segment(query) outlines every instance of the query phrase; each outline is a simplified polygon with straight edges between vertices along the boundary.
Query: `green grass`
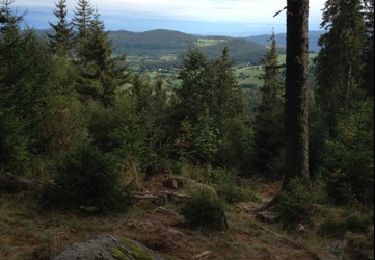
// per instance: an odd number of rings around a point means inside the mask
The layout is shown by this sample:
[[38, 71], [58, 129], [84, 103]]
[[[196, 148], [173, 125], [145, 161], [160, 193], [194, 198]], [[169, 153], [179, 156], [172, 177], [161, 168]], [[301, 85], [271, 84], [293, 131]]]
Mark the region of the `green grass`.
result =
[[162, 56], [161, 57], [160, 55], [159, 60], [164, 61], [174, 61], [178, 59], [176, 55], [172, 54], [167, 54]]
[[226, 41], [222, 40], [218, 40], [203, 38], [201, 38], [197, 40], [195, 44], [196, 44], [197, 47], [208, 47], [217, 45]]
[[[262, 66], [235, 66], [234, 69], [234, 74], [237, 80], [240, 85], [246, 88], [260, 88], [263, 84], [262, 74], [264, 73]], [[161, 71], [143, 72], [143, 76], [148, 79], [153, 80], [160, 78], [166, 80], [167, 84], [171, 86], [178, 86], [182, 83], [177, 79], [179, 71], [178, 69], [164, 69]], [[128, 60], [142, 63], [150, 61], [151, 62], [159, 61], [164, 62], [176, 61], [178, 59], [177, 55], [173, 54], [167, 54], [159, 57], [143, 56], [129, 56]], [[225, 40], [214, 40], [205, 38], [201, 38], [196, 41], [197, 46], [202, 47], [212, 46], [220, 43]], [[278, 57], [278, 64], [285, 64], [286, 60], [286, 54], [279, 54]], [[313, 53], [309, 54], [310, 64], [313, 60], [319, 54]], [[134, 66], [133, 69], [138, 70]]]
[[[278, 57], [278, 62], [280, 65], [286, 63], [286, 54], [279, 54]], [[313, 61], [318, 55], [318, 53], [310, 53], [309, 56], [309, 62], [313, 62]]]
[[263, 71], [261, 66], [251, 66], [249, 67], [242, 67], [244, 68], [236, 67], [235, 70], [235, 76], [238, 81], [240, 85], [254, 85], [259, 87], [263, 84], [263, 80], [261, 78], [262, 73], [263, 75]]

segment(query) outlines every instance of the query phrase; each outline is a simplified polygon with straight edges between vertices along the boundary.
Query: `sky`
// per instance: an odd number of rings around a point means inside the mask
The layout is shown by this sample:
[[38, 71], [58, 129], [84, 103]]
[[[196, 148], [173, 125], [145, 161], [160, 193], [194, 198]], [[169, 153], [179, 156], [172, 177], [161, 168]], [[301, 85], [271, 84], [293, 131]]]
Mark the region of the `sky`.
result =
[[[220, 35], [243, 36], [270, 33], [273, 29], [277, 33], [286, 32], [285, 23], [286, 25], [285, 11], [273, 19], [274, 13], [286, 6], [286, 0], [282, 1], [278, 0], [90, 0], [92, 6], [98, 9], [105, 23], [107, 30], [115, 30], [144, 31], [155, 29], [167, 29], [183, 31], [189, 33], [211, 35]], [[16, 0], [14, 6], [20, 13], [27, 9], [28, 13], [25, 19], [28, 26], [39, 29], [44, 29], [48, 28], [48, 22], [56, 22], [52, 13], [55, 0]], [[321, 10], [324, 6], [325, 0], [310, 0], [310, 30], [320, 30]], [[75, 0], [67, 0], [67, 3], [70, 17], [74, 14]]]

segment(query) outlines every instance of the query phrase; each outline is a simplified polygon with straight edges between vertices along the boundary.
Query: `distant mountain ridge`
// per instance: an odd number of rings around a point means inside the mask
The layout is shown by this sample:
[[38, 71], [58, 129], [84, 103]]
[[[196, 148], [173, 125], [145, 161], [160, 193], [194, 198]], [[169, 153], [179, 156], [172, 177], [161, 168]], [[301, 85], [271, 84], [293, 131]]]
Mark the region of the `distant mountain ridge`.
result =
[[189, 48], [194, 46], [201, 47], [206, 54], [213, 57], [218, 57], [221, 53], [224, 47], [229, 47], [232, 59], [237, 63], [250, 63], [254, 64], [260, 61], [267, 50], [265, 47], [253, 42], [246, 41], [245, 39], [241, 38], [225, 36], [215, 36], [195, 35], [177, 31], [160, 29], [142, 32], [118, 31], [110, 31], [108, 35], [113, 44], [116, 53], [138, 56], [161, 56], [166, 54], [180, 56], [188, 50]]
[[[309, 47], [310, 51], [319, 52], [320, 48], [318, 44], [320, 36], [325, 32], [323, 31], [310, 31], [309, 34]], [[263, 34], [261, 35], [257, 35], [245, 37], [246, 41], [253, 42], [259, 44], [263, 46], [269, 45], [268, 39], [270, 38], [270, 34]], [[286, 33], [277, 33], [279, 34], [275, 34], [275, 37], [277, 45], [281, 47], [286, 47]]]
[[[176, 68], [181, 60], [182, 54], [186, 52], [190, 47], [196, 46], [202, 49], [211, 58], [220, 56], [224, 47], [229, 47], [232, 60], [237, 64], [245, 64], [258, 65], [261, 61], [267, 51], [269, 35], [265, 34], [261, 35], [245, 37], [237, 37], [214, 35], [198, 35], [185, 33], [180, 31], [162, 29], [158, 29], [142, 32], [135, 32], [123, 30], [112, 31], [108, 31], [108, 36], [113, 45], [115, 54], [125, 54], [131, 57], [142, 57], [134, 63], [152, 64], [156, 60], [158, 67], [169, 67], [172, 63]], [[310, 46], [312, 51], [319, 51], [317, 43], [322, 32], [310, 32]], [[277, 45], [281, 47], [278, 49], [279, 53], [285, 53], [286, 34], [276, 34]], [[41, 37], [45, 38], [47, 33], [51, 33], [51, 30], [36, 30], [37, 34]]]

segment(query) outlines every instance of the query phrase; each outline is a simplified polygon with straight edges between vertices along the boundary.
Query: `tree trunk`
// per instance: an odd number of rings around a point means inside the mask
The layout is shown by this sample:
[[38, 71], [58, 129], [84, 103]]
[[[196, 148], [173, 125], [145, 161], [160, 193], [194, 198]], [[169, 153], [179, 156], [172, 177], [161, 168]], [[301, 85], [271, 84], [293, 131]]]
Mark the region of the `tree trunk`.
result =
[[287, 0], [287, 49], [286, 96], [286, 133], [287, 137], [286, 148], [286, 174], [284, 180], [284, 190], [292, 178], [298, 177], [302, 178], [308, 187], [311, 187], [309, 172], [309, 150], [308, 146], [309, 142], [308, 125], [308, 94], [307, 83], [308, 77], [307, 73], [308, 61], [308, 26], [309, 0]]

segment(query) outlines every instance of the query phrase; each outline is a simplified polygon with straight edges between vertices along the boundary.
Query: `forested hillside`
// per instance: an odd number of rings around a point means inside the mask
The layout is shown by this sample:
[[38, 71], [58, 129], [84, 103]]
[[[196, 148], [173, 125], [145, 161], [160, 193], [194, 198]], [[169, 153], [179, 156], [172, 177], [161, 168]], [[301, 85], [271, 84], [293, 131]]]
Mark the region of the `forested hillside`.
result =
[[[323, 13], [322, 27], [324, 31], [319, 40], [320, 53], [309, 56], [308, 42], [309, 0], [287, 0], [287, 34], [286, 51], [281, 55], [277, 35], [271, 34], [267, 47], [230, 37], [205, 37], [164, 30], [136, 33], [124, 31], [108, 33], [100, 13], [89, 0], [77, 0], [73, 17], [69, 20], [67, 0], [57, 0], [52, 11], [55, 17], [45, 37], [31, 29], [24, 29], [25, 16], [14, 6], [15, 0], [0, 0], [0, 259], [106, 259], [110, 260], [147, 259], [374, 259], [374, 71], [374, 0], [327, 1]], [[160, 67], [163, 62], [177, 62], [166, 72]], [[256, 78], [256, 85], [247, 81], [252, 77]]]
[[[154, 69], [158, 66], [162, 68], [176, 68], [180, 66], [182, 55], [192, 47], [198, 47], [211, 58], [218, 56], [224, 47], [228, 47], [232, 50], [231, 55], [232, 60], [237, 64], [244, 64], [259, 65], [263, 57], [267, 50], [265, 44], [261, 45], [240, 38], [225, 36], [214, 36], [194, 35], [176, 31], [159, 29], [145, 32], [113, 31], [108, 31], [108, 38], [111, 42], [113, 46], [113, 55], [127, 55], [131, 57], [136, 57], [143, 60], [142, 64]], [[47, 39], [47, 34], [52, 32], [49, 30], [40, 30], [35, 32], [42, 38]], [[140, 64], [139, 60], [135, 61], [134, 60], [129, 63], [136, 65]], [[280, 53], [284, 53], [286, 49], [280, 48]], [[163, 57], [171, 57], [168, 59], [163, 59]]]
[[[309, 50], [315, 52], [319, 52], [321, 46], [319, 46], [319, 40], [320, 36], [325, 32], [323, 31], [309, 31]], [[249, 36], [245, 38], [248, 41], [256, 43], [260, 45], [265, 46], [269, 44], [268, 40], [270, 36], [270, 34], [265, 34], [261, 35]], [[279, 33], [275, 34], [276, 41], [278, 46], [285, 48], [286, 46], [286, 34], [284, 33]]]

